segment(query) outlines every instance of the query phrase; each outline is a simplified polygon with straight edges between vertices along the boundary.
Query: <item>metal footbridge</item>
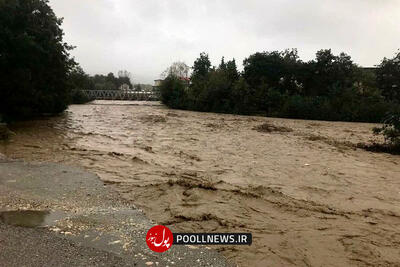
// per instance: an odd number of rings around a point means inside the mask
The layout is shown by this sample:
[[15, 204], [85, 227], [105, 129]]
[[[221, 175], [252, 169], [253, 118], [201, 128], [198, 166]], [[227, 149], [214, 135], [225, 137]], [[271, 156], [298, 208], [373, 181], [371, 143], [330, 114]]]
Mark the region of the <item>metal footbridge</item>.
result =
[[150, 91], [144, 91], [122, 90], [81, 90], [81, 91], [84, 95], [90, 99], [95, 100], [125, 100], [148, 101], [155, 101], [159, 100], [159, 94], [158, 92]]

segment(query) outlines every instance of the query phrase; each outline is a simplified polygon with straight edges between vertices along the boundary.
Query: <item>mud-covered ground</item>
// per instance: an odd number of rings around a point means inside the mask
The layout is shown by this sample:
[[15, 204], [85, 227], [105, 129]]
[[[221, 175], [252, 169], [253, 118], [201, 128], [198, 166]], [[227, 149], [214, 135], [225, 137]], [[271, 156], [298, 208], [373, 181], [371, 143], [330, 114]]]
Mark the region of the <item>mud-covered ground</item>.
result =
[[103, 181], [119, 192], [121, 197], [141, 207], [152, 220], [186, 232], [253, 232], [253, 246], [226, 246], [218, 248], [226, 257], [235, 260], [240, 266], [335, 266], [400, 265], [400, 156], [370, 152], [355, 148], [356, 144], [382, 140], [372, 135], [373, 124], [309, 121], [206, 113], [172, 110], [151, 102], [98, 102], [93, 104], [71, 106], [64, 116], [20, 123], [10, 126], [15, 133], [10, 142], [0, 145], [0, 151], [10, 157], [39, 161], [63, 162], [82, 166], [97, 173]]

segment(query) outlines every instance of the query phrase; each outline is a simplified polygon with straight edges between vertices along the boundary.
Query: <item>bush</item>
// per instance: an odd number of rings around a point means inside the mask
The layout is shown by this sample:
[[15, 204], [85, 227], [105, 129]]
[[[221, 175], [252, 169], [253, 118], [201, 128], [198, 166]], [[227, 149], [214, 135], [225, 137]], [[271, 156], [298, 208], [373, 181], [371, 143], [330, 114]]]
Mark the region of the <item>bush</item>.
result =
[[400, 147], [400, 112], [398, 112], [387, 115], [383, 122], [383, 126], [379, 128], [374, 128], [373, 130], [375, 134], [383, 134], [384, 137], [386, 142], [392, 146], [396, 147]]

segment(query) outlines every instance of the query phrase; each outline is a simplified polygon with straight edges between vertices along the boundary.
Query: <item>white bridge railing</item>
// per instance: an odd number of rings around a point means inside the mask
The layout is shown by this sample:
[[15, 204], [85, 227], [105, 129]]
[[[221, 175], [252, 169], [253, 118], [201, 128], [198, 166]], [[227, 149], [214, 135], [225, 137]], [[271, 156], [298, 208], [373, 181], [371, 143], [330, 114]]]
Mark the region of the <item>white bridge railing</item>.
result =
[[89, 98], [95, 100], [126, 100], [149, 101], [155, 101], [159, 100], [159, 93], [155, 92], [143, 91], [118, 90], [81, 90], [82, 93]]

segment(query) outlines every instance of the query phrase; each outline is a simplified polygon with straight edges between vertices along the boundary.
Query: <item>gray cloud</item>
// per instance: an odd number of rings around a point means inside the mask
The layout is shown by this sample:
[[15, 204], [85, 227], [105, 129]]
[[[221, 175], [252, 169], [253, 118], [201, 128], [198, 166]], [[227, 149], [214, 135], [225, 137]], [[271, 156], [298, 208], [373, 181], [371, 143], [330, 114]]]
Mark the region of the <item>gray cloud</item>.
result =
[[251, 53], [267, 50], [281, 50], [287, 48], [298, 48], [302, 60], [312, 59], [316, 51], [323, 48], [332, 48], [335, 53], [348, 52], [357, 63], [364, 66], [376, 65], [383, 57], [391, 57], [400, 47], [400, 21], [397, 17], [400, 13], [400, 0], [273, 0], [265, 1], [249, 0], [245, 1], [229, 0], [199, 1], [167, 0], [148, 0], [144, 1], [134, 0], [49, 0], [58, 17], [64, 17], [65, 40], [77, 47], [72, 53], [88, 73], [99, 73], [116, 72], [120, 69], [126, 69], [133, 73], [135, 82], [151, 82], [174, 61], [181, 60], [191, 65], [201, 51], [208, 52], [214, 64], [218, 64], [221, 57], [231, 58], [235, 57], [239, 63]]

